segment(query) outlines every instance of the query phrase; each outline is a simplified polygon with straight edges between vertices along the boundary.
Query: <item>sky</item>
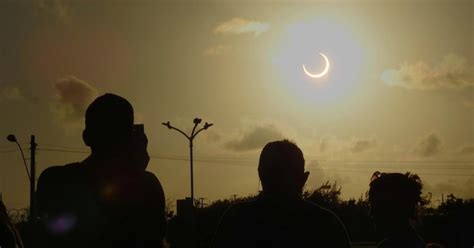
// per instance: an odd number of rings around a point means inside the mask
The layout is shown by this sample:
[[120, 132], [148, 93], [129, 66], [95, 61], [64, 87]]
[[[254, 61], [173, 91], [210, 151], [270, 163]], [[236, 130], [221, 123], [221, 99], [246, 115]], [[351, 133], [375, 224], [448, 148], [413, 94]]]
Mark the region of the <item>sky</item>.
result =
[[[206, 198], [207, 203], [219, 199], [256, 194], [260, 188], [257, 174], [258, 154], [267, 142], [285, 138], [294, 141], [303, 151], [310, 176], [306, 188], [312, 190], [328, 180], [342, 186], [342, 198], [358, 198], [367, 191], [373, 171], [418, 173], [424, 184], [424, 193], [432, 192], [434, 203], [449, 192], [461, 197], [474, 197], [474, 1], [339, 0], [253, 1], [68, 1], [58, 0], [0, 1], [0, 110], [3, 116], [0, 126], [1, 135], [15, 134], [27, 153], [30, 134], [36, 135], [38, 145], [37, 164], [39, 172], [52, 165], [61, 165], [84, 159], [88, 151], [81, 138], [85, 109], [94, 98], [105, 93], [114, 93], [125, 97], [134, 105], [136, 123], [144, 123], [152, 158], [148, 167], [161, 181], [167, 198], [173, 201], [190, 195], [188, 145], [183, 136], [161, 125], [166, 120], [189, 133], [195, 116], [215, 125], [195, 138], [195, 196]], [[29, 185], [20, 154], [12, 143], [3, 138], [0, 142], [0, 192], [10, 209], [28, 206]], [[326, 64], [320, 53], [327, 56], [330, 68], [322, 78], [310, 78], [302, 69], [303, 64], [313, 75], [322, 72]]]

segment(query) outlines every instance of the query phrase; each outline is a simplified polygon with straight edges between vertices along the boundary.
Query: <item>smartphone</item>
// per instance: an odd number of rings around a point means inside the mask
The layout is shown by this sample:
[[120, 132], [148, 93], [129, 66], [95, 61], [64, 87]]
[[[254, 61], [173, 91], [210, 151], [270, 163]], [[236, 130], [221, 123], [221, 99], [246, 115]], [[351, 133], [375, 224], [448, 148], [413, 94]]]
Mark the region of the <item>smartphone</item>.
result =
[[142, 169], [146, 169], [147, 165], [149, 161], [149, 156], [147, 150], [147, 145], [148, 141], [144, 131], [144, 124], [134, 124], [133, 130], [132, 147], [131, 146], [132, 151], [131, 156], [132, 154], [132, 163], [138, 168]]
[[134, 134], [140, 136], [138, 135], [143, 135], [144, 133], [144, 124], [134, 124], [133, 127]]

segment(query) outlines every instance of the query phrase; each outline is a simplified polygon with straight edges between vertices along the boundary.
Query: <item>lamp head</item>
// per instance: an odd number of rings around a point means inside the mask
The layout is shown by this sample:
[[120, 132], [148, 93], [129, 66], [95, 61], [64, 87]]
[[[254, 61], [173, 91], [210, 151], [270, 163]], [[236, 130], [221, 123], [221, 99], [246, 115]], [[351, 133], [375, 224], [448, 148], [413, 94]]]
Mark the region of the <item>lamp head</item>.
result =
[[165, 122], [167, 123], [164, 122], [161, 124], [169, 128], [170, 130], [171, 128], [171, 126], [170, 121]]
[[16, 135], [11, 134], [7, 136], [7, 140], [11, 142], [16, 143], [17, 141], [16, 137], [14, 136]]
[[205, 131], [206, 130], [210, 127], [214, 125], [211, 123], [206, 122], [204, 126]]

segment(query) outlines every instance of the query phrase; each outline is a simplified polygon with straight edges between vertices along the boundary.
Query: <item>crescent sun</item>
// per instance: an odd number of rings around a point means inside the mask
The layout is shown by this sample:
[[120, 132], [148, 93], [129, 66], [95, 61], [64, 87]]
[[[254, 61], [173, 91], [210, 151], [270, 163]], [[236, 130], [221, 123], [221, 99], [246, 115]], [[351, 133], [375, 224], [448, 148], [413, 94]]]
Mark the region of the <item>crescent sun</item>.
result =
[[319, 53], [319, 54], [325, 61], [325, 67], [323, 71], [317, 74], [310, 73], [306, 68], [304, 64], [303, 63], [302, 67], [306, 75], [313, 78], [319, 78], [325, 75], [326, 75], [329, 70], [330, 64], [328, 59], [326, 55], [322, 53]]

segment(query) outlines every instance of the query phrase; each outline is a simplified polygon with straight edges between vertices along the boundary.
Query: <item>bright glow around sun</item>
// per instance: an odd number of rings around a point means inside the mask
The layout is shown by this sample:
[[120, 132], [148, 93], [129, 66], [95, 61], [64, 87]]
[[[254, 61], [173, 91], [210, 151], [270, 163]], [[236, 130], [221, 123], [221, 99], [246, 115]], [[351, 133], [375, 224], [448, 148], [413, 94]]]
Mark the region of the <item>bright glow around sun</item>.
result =
[[[362, 59], [362, 49], [352, 31], [347, 27], [332, 21], [324, 20], [311, 20], [313, 21], [300, 22], [289, 26], [286, 34], [277, 50], [276, 54], [273, 61], [279, 75], [284, 83], [298, 98], [302, 98], [307, 100], [324, 101], [340, 100], [341, 97], [349, 93], [359, 79], [361, 71]], [[331, 63], [331, 71], [328, 73], [325, 69], [329, 70], [329, 59]], [[318, 59], [318, 54], [322, 56], [324, 53], [324, 59]], [[309, 76], [305, 71], [314, 76]], [[302, 65], [306, 67], [302, 71]]]

